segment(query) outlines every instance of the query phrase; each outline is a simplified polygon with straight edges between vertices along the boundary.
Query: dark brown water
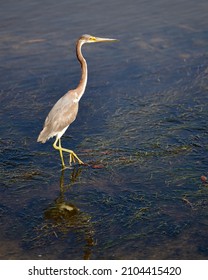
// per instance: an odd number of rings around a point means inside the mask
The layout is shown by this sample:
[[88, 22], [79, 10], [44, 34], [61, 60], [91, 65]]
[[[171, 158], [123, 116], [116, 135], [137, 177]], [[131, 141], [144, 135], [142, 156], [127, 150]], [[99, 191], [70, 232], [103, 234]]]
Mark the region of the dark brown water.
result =
[[[208, 183], [201, 181], [200, 176], [208, 176], [208, 112], [207, 108], [208, 80], [208, 5], [206, 0], [164, 1], [112, 1], [25, 1], [1, 1], [0, 48], [1, 116], [0, 139], [1, 162], [0, 173], [1, 184], [0, 193], [0, 259], [208, 259]], [[120, 43], [87, 45], [83, 49], [89, 68], [89, 79], [87, 89], [81, 101], [78, 117], [63, 136], [63, 146], [73, 149], [90, 166], [76, 167], [62, 172], [58, 153], [53, 149], [51, 140], [44, 145], [35, 143], [47, 114], [52, 106], [68, 89], [76, 87], [80, 77], [80, 69], [75, 56], [75, 41], [83, 32], [97, 36], [118, 38]]]

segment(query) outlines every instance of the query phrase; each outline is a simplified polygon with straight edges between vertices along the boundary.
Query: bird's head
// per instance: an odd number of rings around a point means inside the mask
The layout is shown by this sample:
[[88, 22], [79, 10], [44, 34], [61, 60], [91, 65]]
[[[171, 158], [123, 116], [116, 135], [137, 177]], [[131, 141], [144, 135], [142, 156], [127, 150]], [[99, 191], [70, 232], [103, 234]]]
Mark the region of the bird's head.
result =
[[91, 35], [85, 34], [81, 36], [79, 40], [80, 42], [81, 40], [82, 44], [87, 43], [92, 43], [107, 42], [113, 42], [118, 41], [117, 39], [103, 38], [99, 37], [95, 37]]

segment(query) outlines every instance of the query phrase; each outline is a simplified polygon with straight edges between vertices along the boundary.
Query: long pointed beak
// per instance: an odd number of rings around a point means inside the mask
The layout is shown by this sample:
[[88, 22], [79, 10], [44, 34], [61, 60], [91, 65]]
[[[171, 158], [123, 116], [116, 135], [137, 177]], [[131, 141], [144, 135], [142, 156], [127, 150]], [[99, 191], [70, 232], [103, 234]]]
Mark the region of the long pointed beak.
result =
[[105, 38], [97, 37], [93, 37], [95, 38], [94, 42], [114, 42], [119, 41], [117, 39]]

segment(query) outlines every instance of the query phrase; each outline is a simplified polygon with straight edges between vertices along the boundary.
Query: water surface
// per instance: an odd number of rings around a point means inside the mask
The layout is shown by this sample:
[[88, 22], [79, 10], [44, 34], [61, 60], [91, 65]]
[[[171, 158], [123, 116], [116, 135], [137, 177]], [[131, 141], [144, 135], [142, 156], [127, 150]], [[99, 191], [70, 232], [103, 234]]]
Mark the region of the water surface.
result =
[[[100, 1], [96, 0], [84, 1], [23, 1], [19, 3], [8, 1], [1, 2], [0, 48], [1, 116], [1, 148], [0, 255], [0, 259], [207, 259], [208, 253], [207, 226], [208, 210], [207, 198], [208, 184], [200, 179], [202, 175], [207, 176], [207, 158], [208, 154], [207, 129], [208, 114], [207, 107], [208, 80], [207, 31], [207, 17], [208, 5], [206, 0], [163, 1]], [[53, 149], [51, 140], [44, 145], [35, 142], [46, 116], [52, 106], [67, 90], [76, 87], [80, 77], [80, 68], [74, 52], [76, 39], [83, 33], [89, 33], [97, 36], [119, 38], [119, 44], [93, 44], [82, 47], [89, 65], [89, 78], [86, 92], [81, 101], [78, 117], [63, 136], [63, 146], [73, 149], [89, 166], [75, 166], [62, 172], [58, 153]]]

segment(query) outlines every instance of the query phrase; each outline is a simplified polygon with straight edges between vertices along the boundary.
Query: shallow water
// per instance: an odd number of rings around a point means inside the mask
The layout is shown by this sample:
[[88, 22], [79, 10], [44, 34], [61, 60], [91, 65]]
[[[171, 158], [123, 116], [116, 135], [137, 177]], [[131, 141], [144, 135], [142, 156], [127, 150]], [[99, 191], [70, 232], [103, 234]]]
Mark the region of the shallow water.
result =
[[[208, 184], [199, 178], [207, 175], [208, 157], [207, 127], [208, 116], [207, 105], [208, 82], [207, 29], [207, 1], [135, 1], [87, 1], [65, 1], [29, 1], [24, 0], [17, 4], [12, 1], [2, 1], [0, 12], [1, 19], [0, 34], [1, 128], [1, 148], [0, 259], [208, 259], [207, 229], [208, 225]], [[83, 33], [90, 33], [97, 36], [119, 38], [119, 43], [87, 45], [82, 49], [89, 65], [89, 78], [86, 92], [81, 101], [78, 117], [63, 136], [63, 146], [73, 149], [89, 166], [73, 167], [62, 172], [58, 153], [53, 149], [51, 140], [44, 145], [35, 142], [46, 116], [52, 106], [68, 89], [76, 87], [80, 77], [80, 69], [75, 56], [74, 47], [76, 39]]]

